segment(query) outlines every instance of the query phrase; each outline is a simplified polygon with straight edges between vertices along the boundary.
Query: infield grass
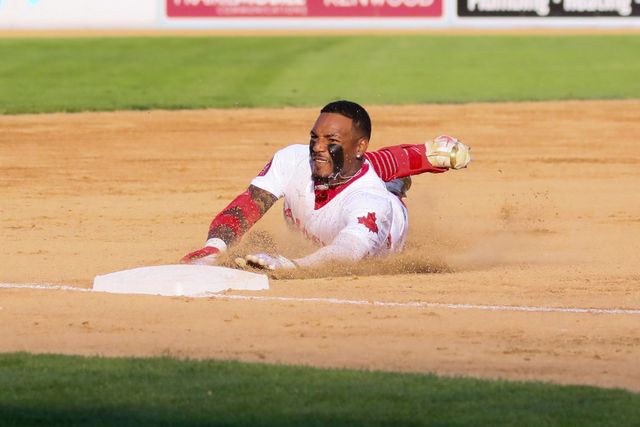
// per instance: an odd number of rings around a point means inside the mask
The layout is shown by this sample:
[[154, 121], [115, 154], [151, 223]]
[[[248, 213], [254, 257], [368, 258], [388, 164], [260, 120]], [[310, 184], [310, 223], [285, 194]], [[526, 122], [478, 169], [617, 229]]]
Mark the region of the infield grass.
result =
[[215, 107], [240, 107], [319, 106], [336, 99], [352, 99], [364, 104], [401, 104], [485, 101], [520, 101], [527, 100], [640, 98], [640, 37], [636, 35], [513, 36], [411, 35], [364, 36], [88, 38], [66, 39], [0, 39], [0, 113], [30, 113], [64, 111], [136, 109], [173, 109]]
[[444, 378], [428, 375], [336, 370], [213, 361], [182, 361], [166, 358], [144, 359], [108, 358], [86, 358], [74, 356], [34, 355], [18, 353], [0, 355], [0, 422], [3, 426], [56, 425], [124, 425], [147, 426], [172, 425], [283, 426], [301, 425], [362, 426], [542, 426], [613, 426], [632, 425], [640, 420], [640, 395], [620, 390], [609, 390], [590, 387]]

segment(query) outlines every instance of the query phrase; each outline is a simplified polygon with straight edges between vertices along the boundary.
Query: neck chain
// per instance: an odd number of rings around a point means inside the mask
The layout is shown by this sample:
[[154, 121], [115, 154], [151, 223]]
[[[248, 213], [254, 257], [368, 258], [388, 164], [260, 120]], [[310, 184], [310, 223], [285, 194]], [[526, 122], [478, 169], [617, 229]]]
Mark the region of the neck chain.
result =
[[[316, 184], [314, 188], [317, 190], [323, 191], [345, 184], [355, 177], [361, 170], [360, 167], [353, 175], [349, 176], [342, 176], [340, 172], [327, 178], [326, 181]], [[340, 182], [328, 183], [329, 179], [337, 179], [342, 178]]]

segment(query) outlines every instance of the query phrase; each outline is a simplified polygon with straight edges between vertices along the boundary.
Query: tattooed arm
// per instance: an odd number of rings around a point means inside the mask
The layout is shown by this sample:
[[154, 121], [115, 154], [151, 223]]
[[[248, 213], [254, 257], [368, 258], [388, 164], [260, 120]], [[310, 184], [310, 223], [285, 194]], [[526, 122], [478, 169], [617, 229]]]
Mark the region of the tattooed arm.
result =
[[278, 199], [269, 192], [252, 185], [250, 185], [248, 189], [237, 197], [219, 214], [213, 220], [209, 229], [208, 239], [212, 239], [216, 238], [221, 240], [227, 245], [233, 244], [261, 218]]
[[267, 191], [250, 184], [248, 189], [235, 198], [227, 207], [214, 218], [209, 228], [208, 239], [204, 248], [188, 254], [182, 259], [182, 263], [199, 264], [214, 264], [219, 252], [224, 252], [227, 247], [235, 243], [271, 208], [278, 198]]

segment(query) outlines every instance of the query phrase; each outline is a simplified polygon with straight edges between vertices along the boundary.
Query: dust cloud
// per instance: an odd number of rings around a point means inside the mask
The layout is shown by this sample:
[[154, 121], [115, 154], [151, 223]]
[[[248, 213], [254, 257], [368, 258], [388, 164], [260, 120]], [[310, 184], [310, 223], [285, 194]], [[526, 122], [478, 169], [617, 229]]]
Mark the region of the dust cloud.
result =
[[[502, 202], [496, 205], [486, 221], [471, 221], [460, 223], [435, 208], [426, 216], [416, 212], [412, 220], [405, 250], [401, 253], [383, 257], [369, 258], [356, 262], [333, 262], [313, 268], [303, 268], [292, 271], [278, 271], [269, 273], [273, 279], [312, 279], [326, 277], [416, 274], [439, 274], [456, 272], [485, 270], [503, 265], [548, 263], [557, 261], [557, 254], [547, 253], [544, 246], [545, 239], [555, 237], [554, 225], [555, 205], [548, 189], [504, 196]], [[223, 265], [236, 268], [234, 259], [250, 253], [282, 254], [291, 258], [301, 257], [318, 249], [298, 232], [283, 227], [273, 227], [268, 230], [252, 230], [238, 246], [234, 247], [223, 261]]]

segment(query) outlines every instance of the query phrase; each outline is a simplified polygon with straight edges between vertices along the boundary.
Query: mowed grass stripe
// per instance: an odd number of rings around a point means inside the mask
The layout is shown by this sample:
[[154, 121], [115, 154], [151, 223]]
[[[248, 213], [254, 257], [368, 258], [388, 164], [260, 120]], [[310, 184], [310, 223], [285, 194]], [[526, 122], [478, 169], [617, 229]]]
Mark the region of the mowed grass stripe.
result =
[[337, 370], [213, 361], [180, 361], [173, 359], [92, 358], [18, 353], [0, 355], [0, 418], [3, 426], [20, 425], [154, 425], [288, 426], [292, 425], [373, 426], [499, 425], [504, 426], [612, 426], [631, 425], [640, 419], [640, 395], [625, 391], [573, 386], [445, 378], [427, 375]]
[[365, 104], [402, 104], [448, 102], [640, 98], [640, 37], [632, 35], [510, 36], [381, 35], [371, 36], [95, 38], [61, 39], [0, 39], [0, 113], [34, 113], [41, 112], [164, 108], [317, 106], [338, 98], [350, 98]]

